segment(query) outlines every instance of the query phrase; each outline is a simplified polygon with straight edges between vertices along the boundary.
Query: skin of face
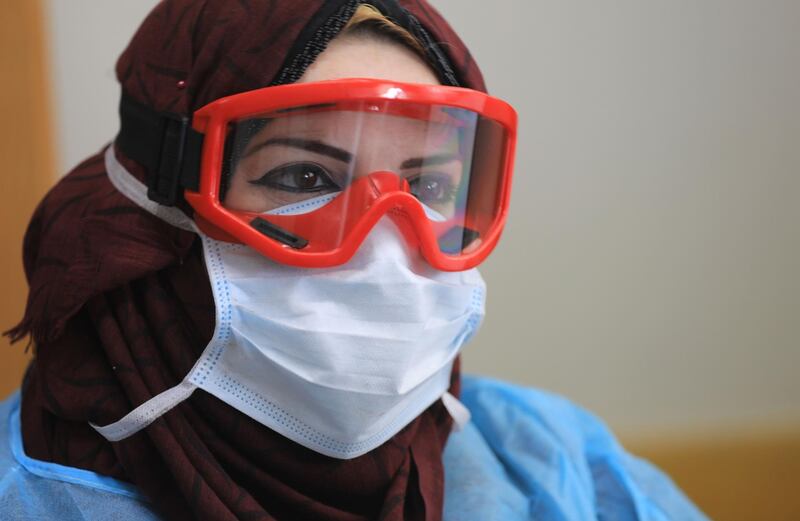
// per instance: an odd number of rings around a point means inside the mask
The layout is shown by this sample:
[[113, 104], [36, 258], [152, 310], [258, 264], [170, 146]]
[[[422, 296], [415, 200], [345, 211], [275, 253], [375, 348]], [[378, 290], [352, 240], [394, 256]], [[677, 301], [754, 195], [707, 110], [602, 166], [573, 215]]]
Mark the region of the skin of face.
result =
[[[457, 183], [463, 165], [459, 159], [446, 159], [457, 156], [458, 146], [452, 138], [456, 134], [446, 125], [436, 125], [423, 120], [362, 111], [320, 111], [272, 119], [248, 143], [235, 168], [224, 204], [230, 209], [263, 212], [340, 189], [354, 179], [378, 171], [393, 171], [406, 178], [421, 194], [443, 194], [448, 180]], [[348, 78], [370, 78], [412, 83], [438, 85], [438, 80], [428, 65], [411, 50], [395, 42], [364, 36], [335, 38], [300, 79], [299, 83]], [[438, 157], [438, 164], [421, 169], [405, 166], [411, 158]], [[320, 143], [349, 154], [304, 148], [286, 139]], [[298, 186], [298, 177], [306, 170], [310, 171], [310, 189], [301, 191], [280, 188]], [[433, 209], [445, 213], [452, 208], [435, 202], [445, 196], [428, 200]], [[284, 165], [302, 165], [282, 170]], [[257, 184], [262, 177], [270, 182]]]
[[400, 44], [379, 38], [346, 36], [332, 40], [326, 49], [308, 68], [299, 81], [301, 83], [347, 78], [375, 78], [402, 82], [438, 85], [439, 82], [431, 68], [413, 51]]

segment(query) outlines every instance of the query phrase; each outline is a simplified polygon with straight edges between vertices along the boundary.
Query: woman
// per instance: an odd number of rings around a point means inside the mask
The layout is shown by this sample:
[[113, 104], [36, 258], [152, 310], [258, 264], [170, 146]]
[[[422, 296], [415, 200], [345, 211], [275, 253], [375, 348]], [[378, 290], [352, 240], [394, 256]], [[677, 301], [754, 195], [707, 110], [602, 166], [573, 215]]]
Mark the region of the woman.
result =
[[454, 519], [691, 519], [703, 517], [659, 472], [625, 453], [597, 420], [559, 398], [494, 382], [460, 377], [456, 355], [479, 325], [483, 312], [483, 283], [475, 268], [495, 246], [505, 218], [513, 155], [514, 113], [505, 103], [485, 96], [481, 75], [461, 41], [425, 1], [280, 1], [162, 2], [144, 22], [116, 67], [122, 87], [121, 130], [113, 146], [82, 163], [50, 192], [33, 217], [25, 241], [25, 264], [31, 288], [25, 317], [12, 336], [32, 335], [38, 354], [18, 395], [2, 405], [11, 422], [0, 434], [11, 439], [0, 451], [0, 511], [10, 519]]

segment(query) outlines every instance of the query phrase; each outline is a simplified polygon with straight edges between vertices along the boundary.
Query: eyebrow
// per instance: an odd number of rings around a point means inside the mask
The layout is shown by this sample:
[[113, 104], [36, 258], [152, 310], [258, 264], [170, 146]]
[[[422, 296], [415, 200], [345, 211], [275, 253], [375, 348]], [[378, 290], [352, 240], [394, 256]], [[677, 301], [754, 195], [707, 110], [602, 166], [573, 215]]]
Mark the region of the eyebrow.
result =
[[266, 147], [274, 145], [282, 145], [301, 149], [331, 157], [336, 160], [348, 163], [352, 161], [353, 155], [347, 151], [327, 144], [321, 141], [300, 138], [282, 137], [276, 137], [255, 145], [252, 149], [245, 153], [243, 157], [247, 157], [259, 150]]
[[[343, 149], [330, 145], [318, 140], [311, 140], [302, 138], [280, 137], [276, 137], [256, 145], [242, 157], [247, 157], [261, 149], [269, 146], [280, 145], [302, 149], [328, 156], [340, 161], [347, 163], [351, 162], [353, 158], [353, 154]], [[411, 158], [404, 161], [400, 166], [401, 170], [446, 164], [453, 161], [461, 160], [461, 156], [457, 154], [441, 154], [432, 156]]]
[[401, 164], [400, 169], [405, 170], [405, 169], [418, 168], [424, 166], [432, 166], [445, 164], [454, 161], [461, 160], [461, 156], [457, 154], [441, 154], [425, 157], [420, 157], [408, 159]]

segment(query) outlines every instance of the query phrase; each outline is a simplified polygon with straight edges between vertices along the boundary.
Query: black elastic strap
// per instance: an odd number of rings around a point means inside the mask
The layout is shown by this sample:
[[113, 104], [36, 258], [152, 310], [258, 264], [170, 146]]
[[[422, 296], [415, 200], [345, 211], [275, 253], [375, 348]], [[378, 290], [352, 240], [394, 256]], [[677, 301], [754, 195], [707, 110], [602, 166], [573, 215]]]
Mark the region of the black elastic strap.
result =
[[123, 92], [120, 103], [120, 131], [114, 142], [124, 155], [145, 167], [147, 174], [148, 197], [152, 200], [164, 205], [173, 206], [181, 200], [184, 188], [197, 191], [199, 187], [200, 158], [204, 135], [192, 129], [190, 118], [181, 115], [158, 112], [134, 100]]
[[269, 86], [288, 84], [296, 82], [320, 53], [324, 51], [330, 41], [345, 27], [360, 4], [363, 0], [326, 0], [309, 20], [299, 34], [289, 51], [279, 72]]
[[316, 58], [349, 22], [357, 8], [362, 4], [370, 4], [396, 23], [410, 32], [422, 45], [429, 61], [444, 85], [459, 86], [459, 81], [451, 63], [439, 44], [430, 35], [416, 18], [395, 0], [326, 0], [301, 31], [290, 49], [280, 70], [270, 85], [281, 85], [296, 82]]

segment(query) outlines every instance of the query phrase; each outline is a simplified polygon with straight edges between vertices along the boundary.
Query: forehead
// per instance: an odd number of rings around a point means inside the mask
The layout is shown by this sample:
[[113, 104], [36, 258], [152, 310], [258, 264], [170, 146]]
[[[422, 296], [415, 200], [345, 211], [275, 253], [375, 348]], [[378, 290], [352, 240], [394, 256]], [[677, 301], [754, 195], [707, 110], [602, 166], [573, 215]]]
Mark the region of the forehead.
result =
[[[246, 146], [247, 151], [258, 149], [266, 142], [276, 139], [280, 140], [293, 139], [317, 141], [336, 147], [362, 158], [374, 155], [392, 157], [424, 155], [429, 150], [449, 150], [453, 148], [457, 133], [454, 126], [412, 118], [365, 111], [333, 111], [315, 112], [272, 119], [252, 138]], [[299, 148], [276, 147], [270, 149], [270, 155], [274, 158], [302, 153]]]
[[348, 78], [372, 78], [404, 82], [436, 85], [440, 84], [433, 70], [413, 51], [398, 43], [368, 37], [347, 36], [333, 39], [328, 46], [309, 67], [300, 79], [298, 83]]
[[375, 132], [381, 132], [384, 138], [386, 133], [394, 139], [401, 135], [410, 136], [446, 130], [447, 126], [420, 119], [366, 110], [323, 110], [300, 114], [290, 114], [285, 117], [272, 117], [259, 134], [278, 134], [285, 133], [334, 137], [351, 138], [357, 135], [363, 138], [373, 136]]

